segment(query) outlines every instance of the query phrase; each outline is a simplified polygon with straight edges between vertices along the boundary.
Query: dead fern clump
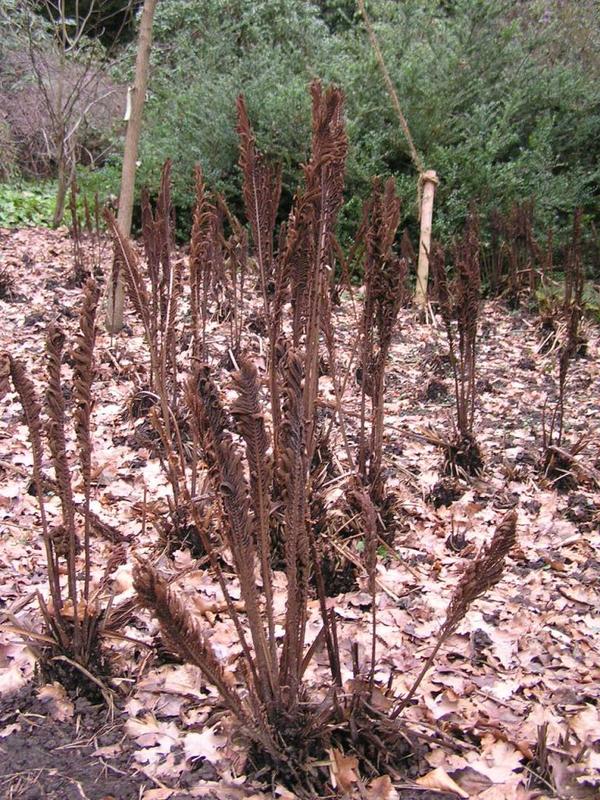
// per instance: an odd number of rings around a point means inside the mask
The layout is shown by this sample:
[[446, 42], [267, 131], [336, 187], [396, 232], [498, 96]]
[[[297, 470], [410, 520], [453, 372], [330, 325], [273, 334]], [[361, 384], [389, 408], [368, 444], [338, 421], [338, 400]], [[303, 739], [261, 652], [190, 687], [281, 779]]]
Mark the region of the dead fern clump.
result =
[[[303, 366], [297, 353], [288, 345], [281, 359], [282, 418], [279, 463], [271, 462], [272, 442], [265, 426], [257, 371], [250, 361], [242, 360], [235, 380], [238, 396], [229, 416], [221, 405], [219, 393], [206, 367], [199, 368], [188, 384], [187, 397], [195, 439], [201, 450], [216, 498], [219, 529], [239, 583], [246, 614], [244, 621], [231, 598], [220, 559], [199, 518], [201, 510], [197, 501], [191, 505], [210, 563], [218, 579], [242, 649], [246, 695], [239, 694], [216, 657], [203, 630], [148, 563], [136, 568], [136, 586], [142, 602], [156, 614], [168, 643], [186, 659], [197, 665], [215, 686], [262, 756], [290, 785], [319, 789], [304, 768], [311, 751], [313, 716], [306, 708], [302, 681], [311, 551], [314, 546], [306, 520], [308, 467], [303, 409]], [[270, 532], [275, 473], [278, 487], [282, 487], [285, 568], [288, 583], [283, 644], [276, 638]], [[338, 674], [330, 622], [327, 612], [324, 618], [325, 639], [329, 642], [333, 673]], [[245, 459], [231, 437], [235, 431], [244, 441]], [[182, 487], [187, 485], [181, 460], [179, 460]]]
[[[91, 533], [96, 526], [90, 509], [92, 444], [90, 424], [93, 404], [91, 387], [94, 375], [93, 354], [96, 331], [95, 321], [99, 292], [94, 280], [89, 280], [86, 285], [79, 321], [80, 330], [72, 350], [74, 408], [72, 417], [83, 484], [84, 505], [75, 502], [71, 479], [71, 466], [67, 451], [67, 417], [61, 370], [66, 336], [57, 325], [51, 324], [47, 330], [46, 347], [47, 383], [44, 408], [40, 403], [25, 367], [17, 358], [8, 355], [10, 377], [23, 408], [33, 456], [32, 475], [38, 499], [48, 576], [48, 597], [37, 594], [46, 629], [40, 634], [16, 625], [15, 629], [28, 641], [36, 653], [45, 679], [59, 681], [69, 688], [96, 695], [100, 692], [108, 698], [108, 691], [100, 678], [107, 669], [100, 647], [100, 634], [106, 622], [106, 608], [102, 600], [110, 574], [123, 559], [122, 548], [118, 548], [118, 557], [109, 560], [103, 579], [93, 588], [91, 582]], [[54, 524], [48, 519], [45, 492], [50, 485], [60, 497], [61, 520]], [[46, 442], [56, 477], [51, 483], [43, 473]], [[77, 524], [78, 511], [83, 520], [83, 527]]]
[[549, 230], [546, 251], [538, 242], [534, 233], [534, 202], [530, 200], [521, 204], [515, 204], [507, 215], [502, 215], [496, 209], [492, 212], [490, 220], [490, 240], [488, 245], [481, 248], [482, 277], [491, 295], [504, 297], [511, 308], [517, 309], [525, 296], [533, 300], [539, 287], [543, 284], [552, 268], [552, 232]]
[[[561, 290], [560, 284], [547, 281], [544, 288], [537, 294], [539, 317], [540, 344], [537, 349], [539, 353], [550, 354], [561, 349], [562, 344], [567, 337], [573, 303], [578, 302], [581, 308], [577, 325], [576, 339], [573, 344], [573, 357], [584, 357], [587, 353], [587, 340], [583, 327], [583, 284], [578, 285], [578, 275], [582, 265], [581, 244], [581, 211], [576, 209], [573, 225], [572, 237], [564, 255], [564, 283]], [[575, 295], [577, 291], [582, 293], [578, 301]]]
[[576, 356], [580, 342], [580, 325], [582, 316], [583, 304], [584, 273], [580, 249], [581, 233], [581, 209], [577, 209], [574, 216], [572, 240], [565, 267], [565, 288], [562, 311], [564, 322], [564, 335], [558, 354], [558, 396], [547, 426], [545, 410], [542, 420], [542, 468], [544, 476], [559, 490], [566, 491], [575, 488], [579, 482], [591, 479], [596, 482], [595, 470], [586, 469], [577, 458], [589, 442], [589, 437], [583, 436], [575, 443], [568, 447], [564, 445], [564, 423], [565, 403], [567, 396], [567, 382], [570, 365]]
[[432, 270], [436, 276], [438, 310], [443, 321], [448, 343], [454, 381], [456, 416], [454, 423], [454, 436], [447, 438], [431, 430], [424, 432], [426, 440], [445, 450], [444, 473], [456, 477], [465, 477], [479, 474], [483, 468], [483, 459], [480, 447], [473, 433], [476, 393], [476, 352], [478, 319], [480, 306], [480, 282], [478, 220], [472, 213], [467, 222], [464, 235], [454, 250], [455, 279], [452, 285], [448, 285], [444, 252], [438, 244], [432, 248]]
[[[83, 287], [89, 278], [94, 278], [98, 280], [102, 279], [102, 269], [101, 265], [104, 246], [100, 223], [101, 219], [100, 206], [97, 193], [94, 197], [94, 205], [92, 210], [86, 195], [80, 202], [80, 190], [74, 178], [70, 186], [69, 202], [69, 210], [71, 221], [70, 232], [72, 245], [73, 267], [67, 279], [66, 284], [68, 288]], [[83, 205], [83, 220], [80, 214], [80, 205]]]
[[[240, 665], [234, 677], [218, 659], [210, 643], [210, 634], [150, 563], [137, 564], [134, 582], [141, 601], [158, 618], [166, 646], [185, 660], [198, 666], [206, 679], [217, 688], [226, 707], [233, 714], [249, 742], [248, 770], [256, 777], [281, 781], [300, 797], [315, 797], [331, 791], [336, 759], [354, 757], [357, 776], [374, 777], [384, 772], [399, 778], [423, 749], [417, 738], [396, 719], [412, 700], [424, 675], [443, 644], [459, 623], [474, 600], [500, 580], [505, 557], [515, 541], [516, 512], [510, 512], [499, 526], [491, 542], [466, 569], [456, 589], [430, 658], [406, 696], [397, 700], [375, 685], [377, 607], [375, 509], [365, 491], [356, 496], [367, 532], [366, 559], [372, 603], [372, 648], [367, 672], [359, 667], [357, 649], [353, 653], [354, 680], [342, 687], [341, 652], [338, 643], [334, 612], [326, 607], [321, 566], [315, 547], [315, 533], [306, 515], [310, 503], [307, 434], [303, 413], [303, 374], [301, 358], [293, 346], [285, 345], [280, 361], [282, 412], [279, 462], [272, 461], [272, 438], [267, 428], [257, 371], [252, 363], [243, 359], [234, 381], [238, 395], [228, 416], [207, 368], [201, 366], [189, 382], [186, 394], [198, 443], [206, 464], [216, 503], [217, 526], [228, 551], [230, 563], [238, 581], [244, 612], [233, 601], [223, 569], [211, 540], [205, 537], [207, 555], [218, 581], [241, 648]], [[269, 519], [275, 495], [282, 506], [287, 584], [285, 610], [280, 618], [275, 609], [270, 548]], [[309, 697], [303, 675], [318, 646], [326, 646], [332, 683], [317, 699]], [[315, 573], [322, 624], [321, 632], [310, 646], [306, 641], [311, 573]], [[196, 519], [207, 511], [205, 501], [196, 499], [191, 506]], [[233, 431], [242, 439], [244, 455], [232, 436]]]
[[[191, 252], [192, 353], [190, 374], [184, 379], [168, 369], [176, 363], [169, 345], [176, 319], [168, 291], [164, 315], [158, 297], [156, 328], [149, 312], [155, 292], [140, 268], [136, 254], [108, 217], [123, 266], [131, 301], [144, 328], [157, 400], [147, 412], [162, 444], [161, 457], [172, 487], [170, 514], [193, 526], [201, 543], [205, 562], [217, 581], [240, 654], [235, 668], [222, 662], [212, 644], [210, 628], [150, 562], [138, 562], [133, 574], [140, 603], [159, 621], [164, 647], [201, 670], [248, 741], [248, 771], [270, 783], [280, 782], [304, 799], [334, 793], [341, 764], [352, 761], [357, 778], [406, 775], [409, 761], [420, 757], [421, 745], [398, 717], [412, 701], [427, 669], [472, 602], [500, 579], [504, 560], [515, 538], [516, 514], [510, 513], [459, 582], [430, 658], [405, 697], [395, 698], [376, 684], [377, 646], [377, 554], [381, 509], [386, 507], [382, 464], [384, 371], [401, 297], [404, 262], [393, 250], [400, 209], [393, 182], [376, 185], [361, 236], [369, 283], [360, 353], [363, 390], [363, 432], [357, 460], [346, 432], [343, 399], [345, 384], [338, 373], [332, 301], [336, 256], [335, 222], [342, 203], [347, 142], [341, 90], [311, 85], [313, 118], [311, 154], [288, 220], [273, 245], [280, 176], [257, 151], [242, 99], [237, 108], [251, 251], [219, 198], [208, 198], [199, 172]], [[335, 609], [331, 609], [323, 567], [324, 539], [331, 534], [325, 499], [326, 482], [342, 477], [328, 472], [331, 428], [337, 424], [346, 453], [344, 497], [363, 539], [362, 562], [370, 620], [370, 649], [362, 665], [356, 647], [352, 653], [352, 681], [342, 684], [344, 652], [340, 650]], [[229, 358], [238, 366], [232, 378], [235, 400], [225, 403], [210, 363], [206, 322], [214, 276], [223, 269], [235, 270], [240, 308], [231, 314], [241, 332], [244, 268], [255, 264], [268, 340], [264, 378], [242, 348], [232, 346]], [[478, 278], [474, 226], [457, 252], [461, 320], [457, 346], [463, 360], [453, 364], [457, 383], [460, 369], [465, 382], [459, 419], [463, 433], [472, 429], [474, 380], [474, 335], [470, 315], [479, 296], [465, 276]], [[325, 650], [330, 675], [312, 695], [304, 676], [316, 653]], [[319, 412], [319, 380], [326, 360], [336, 401], [327, 414]], [[178, 402], [183, 397], [191, 435], [187, 445], [180, 433]], [[313, 641], [307, 637], [314, 606], [321, 628]], [[286, 586], [275, 583], [273, 539]], [[225, 217], [235, 237], [229, 250], [220, 224]], [[148, 249], [146, 261], [159, 258]]]
[[[173, 231], [173, 212], [171, 198], [171, 165], [168, 160], [163, 167], [159, 193], [154, 212], [146, 192], [142, 199], [142, 230], [145, 260], [141, 259], [131, 242], [121, 234], [113, 214], [107, 209], [105, 216], [114, 244], [116, 262], [122, 270], [127, 296], [142, 326], [149, 358], [148, 383], [136, 390], [128, 411], [136, 420], [135, 430], [128, 442], [135, 448], [146, 447], [162, 460], [171, 488], [169, 503], [169, 540], [180, 535], [183, 541], [190, 534], [189, 509], [183, 509], [177, 472], [168, 458], [177, 437], [182, 452], [191, 457], [191, 438], [184, 410], [179, 397], [181, 386], [178, 363], [179, 321], [179, 309], [181, 301], [183, 264], [181, 259], [173, 257], [172, 249]], [[197, 338], [193, 341], [193, 349], [201, 346]]]

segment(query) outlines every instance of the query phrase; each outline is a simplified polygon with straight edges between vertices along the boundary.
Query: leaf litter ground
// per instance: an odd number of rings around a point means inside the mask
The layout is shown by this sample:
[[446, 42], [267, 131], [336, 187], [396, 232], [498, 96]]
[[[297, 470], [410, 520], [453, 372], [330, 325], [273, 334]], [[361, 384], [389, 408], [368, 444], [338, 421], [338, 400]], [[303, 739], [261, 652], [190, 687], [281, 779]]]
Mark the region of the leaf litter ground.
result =
[[[442, 454], [417, 436], [428, 424], [448, 432], [452, 407], [452, 386], [446, 348], [440, 329], [415, 323], [411, 310], [402, 311], [387, 370], [385, 460], [388, 486], [396, 495], [393, 547], [382, 551], [378, 572], [378, 684], [405, 693], [427, 656], [462, 564], [490, 535], [507, 508], [519, 505], [519, 546], [501, 583], [471, 609], [418, 691], [418, 702], [405, 712], [408, 723], [423, 734], [438, 732], [427, 754], [419, 797], [423, 800], [436, 789], [489, 800], [553, 796], [593, 798], [600, 792], [600, 646], [599, 599], [600, 492], [590, 483], [559, 494], [538, 473], [543, 405], [551, 409], [556, 387], [556, 353], [541, 354], [538, 319], [486, 302], [480, 329], [476, 434], [485, 454], [485, 473], [470, 484], [442, 479]], [[246, 752], [196, 669], [156, 655], [156, 626], [147, 616], [134, 610], [124, 617], [126, 640], [108, 641], [118, 710], [111, 720], [104, 707], [68, 698], [59, 685], [35, 683], [33, 654], [6, 629], [0, 636], [0, 785], [6, 797], [169, 798], [196, 796], [217, 798], [291, 796], [281, 785], [267, 792], [241, 778]], [[178, 585], [211, 628], [211, 643], [234, 675], [238, 652], [217, 587], [203, 566], [185, 546], [169, 554], [162, 548], [151, 520], [165, 512], [169, 488], [144, 429], [145, 419], [129, 413], [136, 389], [144, 385], [146, 358], [140, 328], [130, 316], [126, 330], [113, 341], [101, 330], [97, 346], [94, 421], [94, 511], [129, 537], [129, 560], [113, 574], [114, 606], [133, 598], [130, 563], [134, 554], [152, 558]], [[0, 255], [17, 288], [9, 300], [1, 301], [0, 347], [24, 359], [41, 393], [45, 326], [54, 319], [69, 331], [75, 327], [81, 290], [68, 288], [73, 255], [66, 230], [0, 231]], [[0, 601], [4, 619], [41, 627], [35, 594], [46, 590], [37, 501], [30, 491], [31, 463], [26, 431], [15, 396], [10, 394], [2, 401], [0, 437]], [[600, 404], [599, 332], [589, 325], [587, 357], [578, 359], [570, 372], [566, 416], [567, 438], [573, 441], [586, 432], [597, 436]], [[357, 641], [361, 657], [370, 652], [370, 599], [360, 569], [351, 590], [330, 599], [337, 612], [345, 680], [351, 680], [350, 645]], [[357, 325], [348, 299], [334, 312], [341, 370], [350, 357]], [[381, 778], [362, 790], [367, 798], [413, 797], [416, 790]], [[227, 364], [227, 326], [215, 320], [208, 328], [215, 363]], [[327, 491], [328, 520], [343, 519], [344, 478], [333, 480]], [[324, 652], [314, 660], [306, 675], [316, 697], [327, 682], [327, 660]], [[100, 576], [113, 545], [99, 538], [94, 541], [94, 571]], [[335, 541], [333, 550], [360, 563], [360, 539]], [[327, 374], [319, 383], [324, 414], [334, 407], [335, 395]], [[597, 437], [580, 459], [593, 473], [600, 467]], [[540, 730], [545, 730], [549, 754], [542, 771], [535, 759]], [[245, 341], [259, 362], [264, 349], [256, 332], [248, 329]], [[310, 641], [320, 629], [316, 602], [308, 622]], [[344, 405], [351, 410], [359, 395], [356, 386], [348, 388]], [[280, 612], [285, 601], [283, 575], [276, 589]], [[332, 765], [343, 785], [345, 764]], [[58, 499], [49, 498], [50, 513], [58, 514]], [[221, 367], [221, 386], [228, 387], [228, 372]], [[340, 474], [345, 460], [341, 442], [339, 446]], [[348, 415], [351, 442], [356, 419]]]

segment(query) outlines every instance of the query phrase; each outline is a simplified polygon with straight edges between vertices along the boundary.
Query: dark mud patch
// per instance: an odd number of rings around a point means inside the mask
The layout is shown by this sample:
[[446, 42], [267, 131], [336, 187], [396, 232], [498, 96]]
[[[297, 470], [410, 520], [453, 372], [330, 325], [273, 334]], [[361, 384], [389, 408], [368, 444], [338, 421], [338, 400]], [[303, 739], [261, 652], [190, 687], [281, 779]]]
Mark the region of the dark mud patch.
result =
[[112, 721], [104, 705], [93, 705], [83, 698], [76, 699], [72, 718], [60, 721], [49, 716], [48, 704], [37, 698], [34, 685], [30, 685], [16, 694], [0, 698], [0, 797], [12, 800], [131, 800], [141, 795], [140, 789], [151, 786], [150, 781], [137, 773], [133, 763], [133, 745], [123, 732], [123, 720], [117, 713]]

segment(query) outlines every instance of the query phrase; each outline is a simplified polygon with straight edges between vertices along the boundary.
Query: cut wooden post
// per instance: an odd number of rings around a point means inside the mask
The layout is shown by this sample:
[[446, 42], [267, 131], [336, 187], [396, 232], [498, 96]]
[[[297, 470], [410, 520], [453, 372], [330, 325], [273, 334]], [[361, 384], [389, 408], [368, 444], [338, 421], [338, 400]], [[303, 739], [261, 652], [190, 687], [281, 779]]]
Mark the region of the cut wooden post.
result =
[[427, 293], [429, 269], [429, 257], [430, 253], [433, 207], [435, 189], [439, 182], [436, 171], [430, 170], [423, 173], [421, 178], [422, 190], [420, 240], [418, 257], [417, 276], [415, 298], [415, 302], [418, 308], [424, 311], [427, 305]]

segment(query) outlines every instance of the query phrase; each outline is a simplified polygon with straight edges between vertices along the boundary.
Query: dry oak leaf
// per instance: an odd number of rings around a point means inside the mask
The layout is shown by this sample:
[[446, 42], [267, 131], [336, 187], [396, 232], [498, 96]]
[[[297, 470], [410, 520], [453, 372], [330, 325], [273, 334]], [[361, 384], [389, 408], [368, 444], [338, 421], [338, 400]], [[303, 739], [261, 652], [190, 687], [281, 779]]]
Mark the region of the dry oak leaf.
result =
[[353, 756], [345, 756], [339, 749], [332, 748], [327, 752], [331, 760], [330, 767], [330, 771], [331, 781], [334, 788], [339, 787], [345, 793], [350, 792], [354, 783], [358, 780], [357, 768], [358, 766], [358, 759]]
[[374, 779], [370, 782], [366, 790], [365, 795], [366, 800], [398, 800], [399, 796], [398, 793], [392, 784], [390, 777], [386, 775]]
[[216, 735], [214, 727], [205, 729], [201, 732], [194, 732], [186, 733], [183, 738], [183, 742], [186, 759], [191, 760], [202, 758], [214, 763], [222, 758], [221, 752], [227, 741], [225, 736]]
[[416, 780], [417, 784], [426, 788], [442, 791], [450, 791], [465, 799], [469, 796], [448, 774], [441, 766], [424, 775]]
[[57, 682], [41, 686], [37, 692], [38, 697], [44, 704], [48, 703], [50, 716], [55, 720], [60, 721], [64, 721], [71, 718], [74, 713], [74, 705], [69, 698], [63, 686]]

